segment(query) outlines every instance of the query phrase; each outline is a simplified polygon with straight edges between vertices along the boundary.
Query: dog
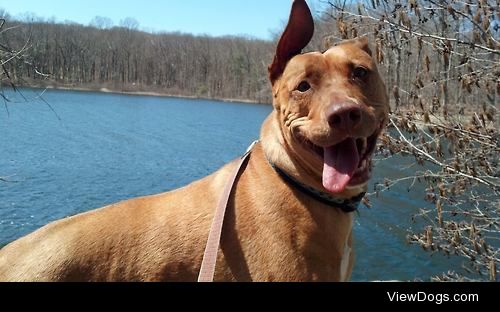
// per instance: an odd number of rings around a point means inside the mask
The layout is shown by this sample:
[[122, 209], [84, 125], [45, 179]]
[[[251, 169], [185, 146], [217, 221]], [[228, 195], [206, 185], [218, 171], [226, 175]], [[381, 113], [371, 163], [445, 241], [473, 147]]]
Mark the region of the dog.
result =
[[[344, 41], [324, 52], [301, 53], [313, 37], [314, 23], [310, 10], [304, 0], [294, 0], [289, 22], [279, 42], [274, 60], [269, 68], [269, 77], [272, 85], [274, 110], [262, 126], [260, 142], [255, 145], [244, 168], [238, 177], [228, 203], [215, 274], [215, 281], [297, 282], [302, 281], [349, 281], [354, 262], [353, 245], [353, 212], [366, 191], [372, 168], [372, 158], [378, 138], [387, 124], [389, 108], [387, 93], [366, 38]], [[76, 281], [189, 282], [197, 280], [210, 227], [218, 201], [236, 163], [232, 162], [213, 174], [184, 188], [163, 194], [130, 200], [53, 223], [7, 246], [0, 251], [0, 281]]]

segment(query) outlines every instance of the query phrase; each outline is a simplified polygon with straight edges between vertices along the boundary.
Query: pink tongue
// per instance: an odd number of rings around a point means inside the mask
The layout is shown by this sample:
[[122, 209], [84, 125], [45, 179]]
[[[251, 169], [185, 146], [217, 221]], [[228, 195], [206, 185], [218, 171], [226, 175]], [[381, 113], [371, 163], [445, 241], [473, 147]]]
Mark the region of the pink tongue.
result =
[[324, 160], [323, 183], [324, 188], [332, 193], [343, 193], [354, 175], [354, 173], [358, 166], [360, 161], [357, 146], [354, 139], [348, 139], [343, 142], [335, 146], [327, 148], [324, 148]]

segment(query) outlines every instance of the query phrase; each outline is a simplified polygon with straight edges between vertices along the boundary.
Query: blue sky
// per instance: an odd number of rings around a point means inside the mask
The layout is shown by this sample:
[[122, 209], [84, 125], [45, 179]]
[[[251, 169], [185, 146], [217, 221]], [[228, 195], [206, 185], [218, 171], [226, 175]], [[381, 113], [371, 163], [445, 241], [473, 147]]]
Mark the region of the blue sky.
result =
[[[271, 39], [270, 31], [279, 30], [287, 20], [292, 0], [150, 0], [8, 0], [0, 0], [0, 8], [5, 9], [11, 16], [22, 17], [28, 12], [44, 18], [49, 18], [53, 17], [60, 22], [68, 20], [87, 25], [96, 16], [109, 17], [116, 25], [128, 16], [134, 18], [140, 23], [140, 29], [151, 31], [178, 31], [197, 34], [206, 34], [215, 36], [224, 35], [248, 35], [259, 38]], [[308, 0], [314, 12], [318, 11], [321, 5], [321, 0]]]

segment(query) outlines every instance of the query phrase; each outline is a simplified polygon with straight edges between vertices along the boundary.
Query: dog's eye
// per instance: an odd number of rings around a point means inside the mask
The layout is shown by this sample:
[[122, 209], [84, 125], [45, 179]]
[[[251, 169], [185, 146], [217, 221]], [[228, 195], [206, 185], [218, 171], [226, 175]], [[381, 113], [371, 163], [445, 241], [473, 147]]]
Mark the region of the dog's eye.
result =
[[310, 90], [311, 89], [311, 85], [306, 81], [302, 81], [298, 86], [296, 89], [298, 91], [302, 93], [304, 93]]
[[366, 79], [369, 73], [369, 72], [366, 68], [362, 67], [356, 67], [353, 71], [353, 73], [352, 74], [354, 79], [359, 79], [363, 80]]

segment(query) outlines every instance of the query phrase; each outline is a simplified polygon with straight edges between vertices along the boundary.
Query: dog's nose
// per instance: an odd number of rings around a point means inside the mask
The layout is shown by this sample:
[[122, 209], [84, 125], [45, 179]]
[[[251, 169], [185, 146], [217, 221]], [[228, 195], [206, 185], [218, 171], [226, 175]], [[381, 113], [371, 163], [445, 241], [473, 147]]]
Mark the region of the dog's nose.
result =
[[330, 110], [328, 120], [329, 123], [332, 128], [339, 130], [349, 131], [357, 127], [361, 123], [362, 119], [362, 111], [358, 104], [352, 103], [344, 103], [346, 104], [334, 105]]

